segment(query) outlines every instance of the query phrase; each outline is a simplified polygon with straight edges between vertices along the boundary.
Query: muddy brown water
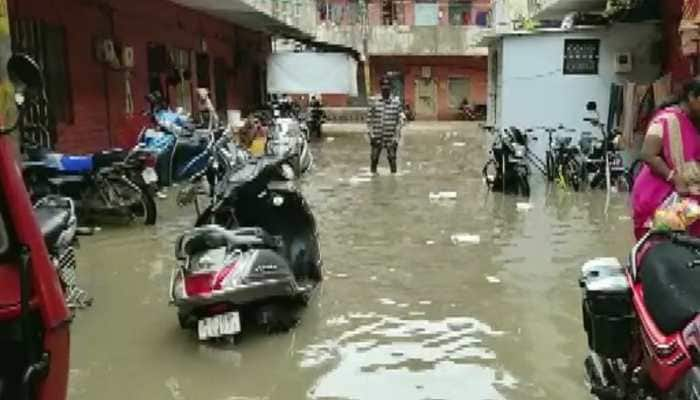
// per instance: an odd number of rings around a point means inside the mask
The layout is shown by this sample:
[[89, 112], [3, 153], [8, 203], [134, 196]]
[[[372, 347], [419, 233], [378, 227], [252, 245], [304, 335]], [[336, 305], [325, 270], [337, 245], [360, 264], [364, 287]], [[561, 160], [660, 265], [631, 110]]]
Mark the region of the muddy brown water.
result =
[[[486, 141], [473, 126], [464, 125], [457, 131], [408, 134], [401, 152], [401, 175], [391, 178], [383, 168], [380, 176], [367, 181], [367, 145], [360, 135], [340, 135], [315, 147], [317, 169], [304, 183], [305, 193], [318, 218], [327, 278], [296, 330], [281, 335], [247, 334], [234, 346], [215, 347], [199, 344], [193, 336], [179, 329], [174, 309], [168, 306], [167, 285], [173, 263], [173, 240], [193, 222], [193, 210], [177, 208], [170, 199], [160, 203], [161, 218], [157, 227], [110, 228], [81, 241], [80, 278], [96, 299], [93, 309], [79, 312], [73, 326], [70, 395], [71, 400], [104, 399], [192, 400], [397, 399], [407, 400], [466, 399], [587, 399], [582, 366], [586, 346], [580, 322], [578, 270], [581, 263], [592, 256], [624, 256], [632, 240], [625, 196], [613, 196], [606, 214], [604, 194], [548, 192], [542, 182], [535, 183], [531, 210], [517, 210], [519, 199], [489, 194], [481, 183], [480, 170], [486, 156]], [[479, 235], [479, 244], [454, 244], [450, 237], [455, 234]], [[457, 191], [457, 200], [429, 201], [430, 192]]]

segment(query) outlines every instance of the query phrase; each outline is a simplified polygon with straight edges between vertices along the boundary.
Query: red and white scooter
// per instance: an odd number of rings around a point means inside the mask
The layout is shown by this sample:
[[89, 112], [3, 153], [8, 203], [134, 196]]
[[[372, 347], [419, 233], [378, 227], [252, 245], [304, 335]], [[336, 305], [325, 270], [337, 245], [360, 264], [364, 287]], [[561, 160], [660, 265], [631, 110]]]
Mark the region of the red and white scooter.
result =
[[[69, 327], [70, 315], [58, 277], [49, 256], [42, 231], [37, 221], [18, 166], [14, 144], [8, 134], [13, 128], [0, 130], [0, 229], [0, 400], [66, 400], [69, 368]], [[44, 86], [39, 67], [30, 57], [15, 54], [8, 62], [8, 71], [17, 91], [15, 98], [20, 112], [18, 122], [22, 120], [25, 102], [43, 97]]]

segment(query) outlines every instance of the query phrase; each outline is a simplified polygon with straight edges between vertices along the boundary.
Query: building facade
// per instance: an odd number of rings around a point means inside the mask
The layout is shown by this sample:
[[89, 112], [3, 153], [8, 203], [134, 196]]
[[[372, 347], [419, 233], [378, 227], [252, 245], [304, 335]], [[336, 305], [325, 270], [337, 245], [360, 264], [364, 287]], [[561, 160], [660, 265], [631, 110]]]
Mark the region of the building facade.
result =
[[[459, 117], [459, 105], [465, 100], [472, 104], [485, 105], [487, 98], [486, 93], [487, 49], [476, 46], [489, 22], [490, 0], [440, 0], [424, 1], [402, 0], [372, 0], [364, 1], [342, 0], [318, 0], [317, 5], [318, 27], [316, 31], [318, 40], [354, 48], [364, 56], [361, 79], [370, 79], [360, 84], [374, 94], [378, 91], [378, 83], [381, 76], [388, 75], [392, 80], [395, 93], [414, 110], [418, 119], [454, 119]], [[356, 104], [357, 99], [349, 99], [344, 96], [328, 96], [323, 98], [326, 105], [342, 106]]]
[[225, 7], [207, 8], [211, 2], [196, 0], [144, 0], [128, 2], [116, 0], [8, 0], [13, 50], [31, 53], [38, 59], [44, 70], [48, 95], [47, 119], [55, 135], [55, 144], [58, 150], [76, 152], [89, 151], [131, 144], [144, 122], [143, 112], [148, 108], [145, 95], [154, 90], [162, 91], [172, 105], [196, 112], [195, 88], [209, 88], [217, 108], [223, 112], [228, 109], [252, 110], [263, 101], [265, 94], [265, 69], [267, 57], [271, 51], [271, 36], [279, 35], [303, 38], [311, 37], [311, 33], [292, 26], [295, 16], [295, 2], [287, 2], [285, 8], [278, 7], [274, 1], [230, 0]]

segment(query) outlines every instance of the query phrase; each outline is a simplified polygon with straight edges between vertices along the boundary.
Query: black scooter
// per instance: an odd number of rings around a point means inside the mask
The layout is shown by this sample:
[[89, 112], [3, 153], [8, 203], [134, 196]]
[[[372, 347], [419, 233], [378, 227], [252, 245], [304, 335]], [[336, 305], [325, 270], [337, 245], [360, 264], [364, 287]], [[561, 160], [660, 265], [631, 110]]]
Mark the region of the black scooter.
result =
[[215, 201], [199, 216], [196, 227], [179, 238], [176, 247], [178, 266], [174, 269], [170, 285], [170, 300], [178, 309], [178, 317], [182, 329], [195, 329], [200, 340], [233, 339], [248, 324], [263, 326], [268, 332], [289, 330], [299, 319], [298, 311], [307, 304], [314, 290], [322, 280], [322, 264], [315, 219], [302, 194], [294, 184], [294, 173], [288, 157], [263, 156], [235, 166], [215, 188]]

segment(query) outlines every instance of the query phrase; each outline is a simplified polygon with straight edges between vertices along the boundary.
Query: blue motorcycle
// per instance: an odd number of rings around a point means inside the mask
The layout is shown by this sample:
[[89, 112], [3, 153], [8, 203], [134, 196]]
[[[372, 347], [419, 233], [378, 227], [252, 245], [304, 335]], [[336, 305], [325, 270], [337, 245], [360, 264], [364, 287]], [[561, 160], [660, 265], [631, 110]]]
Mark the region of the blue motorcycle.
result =
[[154, 93], [147, 97], [151, 105], [151, 114], [154, 124], [154, 128], [145, 129], [140, 135], [137, 147], [156, 156], [155, 170], [159, 187], [168, 187], [176, 183], [181, 183], [187, 181], [193, 177], [203, 173], [208, 169], [213, 148], [212, 143], [218, 139], [224, 132], [215, 121], [215, 113], [210, 113], [211, 117], [208, 126], [197, 125], [187, 115], [172, 110], [166, 106], [158, 93]]
[[150, 153], [137, 149], [129, 152], [118, 149], [83, 155], [73, 155], [54, 152], [41, 148], [26, 148], [25, 153], [26, 159], [23, 163], [23, 174], [32, 198], [36, 200], [52, 194], [68, 197], [75, 202], [79, 219], [84, 219], [99, 216], [113, 216], [142, 221], [146, 226], [155, 224], [157, 216], [155, 201], [146, 187], [149, 174], [145, 172], [150, 162]]

